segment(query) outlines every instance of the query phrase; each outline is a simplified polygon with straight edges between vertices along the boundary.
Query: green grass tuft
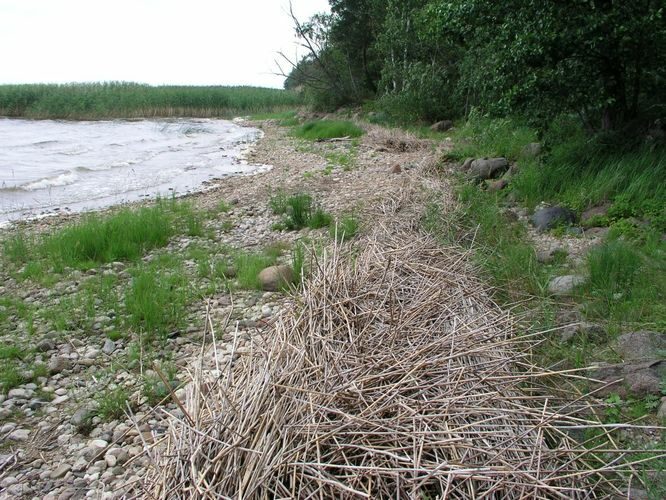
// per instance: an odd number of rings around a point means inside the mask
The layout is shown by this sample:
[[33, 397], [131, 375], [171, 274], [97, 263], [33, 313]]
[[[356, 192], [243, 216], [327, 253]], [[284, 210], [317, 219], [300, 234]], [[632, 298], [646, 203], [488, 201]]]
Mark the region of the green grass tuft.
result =
[[129, 393], [123, 388], [119, 387], [111, 390], [107, 390], [99, 395], [96, 399], [98, 405], [97, 410], [97, 415], [104, 421], [111, 421], [124, 417], [127, 407], [127, 403], [129, 399]]
[[308, 140], [320, 140], [345, 137], [359, 137], [364, 134], [364, 130], [353, 123], [349, 121], [319, 120], [306, 123], [297, 128], [293, 132], [294, 136]]

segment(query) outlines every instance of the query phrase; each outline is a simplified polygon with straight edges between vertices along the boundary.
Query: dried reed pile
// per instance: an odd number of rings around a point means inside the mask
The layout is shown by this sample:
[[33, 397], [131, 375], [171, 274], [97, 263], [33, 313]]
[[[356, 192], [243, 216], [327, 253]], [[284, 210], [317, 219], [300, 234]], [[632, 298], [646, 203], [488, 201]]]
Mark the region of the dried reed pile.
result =
[[627, 466], [613, 465], [569, 437], [573, 429], [595, 424], [576, 415], [580, 404], [542, 395], [538, 382], [542, 374], [530, 365], [526, 353], [529, 341], [514, 337], [512, 319], [492, 303], [482, 284], [474, 278], [465, 255], [459, 248], [443, 248], [402, 222], [386, 227], [379, 223], [356, 256], [337, 248], [318, 260], [294, 303], [233, 365], [220, 366], [220, 376], [212, 382], [198, 371], [188, 389], [185, 418], [172, 418], [167, 440], [151, 454], [154, 465], [145, 485], [151, 495], [160, 498], [595, 498], [620, 491], [613, 483]]

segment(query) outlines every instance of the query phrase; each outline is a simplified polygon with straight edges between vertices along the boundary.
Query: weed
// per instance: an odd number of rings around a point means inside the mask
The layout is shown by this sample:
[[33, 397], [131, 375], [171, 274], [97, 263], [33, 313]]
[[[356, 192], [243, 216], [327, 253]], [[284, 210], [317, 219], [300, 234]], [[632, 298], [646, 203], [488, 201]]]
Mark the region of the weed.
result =
[[22, 359], [24, 354], [24, 350], [18, 346], [8, 345], [2, 345], [0, 348], [0, 360]]
[[162, 402], [170, 395], [171, 391], [177, 388], [178, 382], [176, 377], [177, 369], [172, 363], [162, 363], [159, 369], [170, 385], [168, 387], [159, 375], [151, 370], [143, 378], [142, 394], [150, 405], [153, 406]]
[[14, 363], [3, 362], [0, 371], [0, 393], [6, 393], [12, 389], [19, 386], [27, 381], [18, 366]]

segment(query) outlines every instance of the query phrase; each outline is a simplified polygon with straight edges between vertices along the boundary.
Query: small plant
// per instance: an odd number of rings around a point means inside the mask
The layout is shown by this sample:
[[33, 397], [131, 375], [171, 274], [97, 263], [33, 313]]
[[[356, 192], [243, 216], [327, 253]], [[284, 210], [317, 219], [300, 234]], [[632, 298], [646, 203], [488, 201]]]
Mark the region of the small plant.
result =
[[126, 390], [122, 386], [111, 390], [107, 390], [99, 395], [97, 398], [97, 414], [103, 421], [110, 421], [118, 419], [124, 416], [129, 396]]
[[139, 267], [135, 273], [130, 287], [125, 294], [125, 305], [128, 313], [126, 320], [130, 326], [137, 330], [145, 332], [150, 336], [155, 333], [165, 335], [172, 329], [178, 327], [185, 314], [187, 304], [190, 298], [185, 275], [180, 262], [174, 259], [165, 259], [163, 263], [158, 259], [148, 265]]
[[2, 368], [0, 368], [0, 392], [5, 394], [12, 389], [19, 386], [27, 381], [17, 365], [13, 363], [8, 363], [4, 362]]
[[623, 402], [618, 394], [612, 394], [604, 401], [608, 406], [606, 409], [606, 423], [616, 423], [620, 421], [621, 417], [621, 411]]
[[312, 197], [308, 194], [304, 193], [300, 193], [290, 196], [286, 196], [283, 192], [279, 192], [269, 200], [269, 204], [274, 214], [279, 215], [284, 215], [283, 220], [279, 223], [273, 224], [272, 229], [278, 231], [285, 229], [290, 230], [298, 230], [304, 227], [309, 227], [313, 229], [324, 227], [330, 224], [331, 216], [315, 204]]
[[329, 229], [331, 236], [335, 238], [339, 242], [347, 241], [355, 237], [360, 227], [360, 224], [357, 218], [354, 214], [349, 214], [330, 224]]

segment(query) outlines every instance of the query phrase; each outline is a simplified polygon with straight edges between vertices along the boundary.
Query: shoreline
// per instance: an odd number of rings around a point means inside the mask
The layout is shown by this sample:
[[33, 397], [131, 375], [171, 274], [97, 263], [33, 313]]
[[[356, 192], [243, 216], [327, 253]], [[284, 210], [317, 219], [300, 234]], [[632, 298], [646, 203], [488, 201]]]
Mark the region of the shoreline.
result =
[[[368, 133], [353, 146], [351, 142], [321, 143], [296, 140], [275, 122], [245, 122], [266, 132], [247, 152], [247, 162], [273, 165], [272, 169], [253, 176], [229, 176], [208, 190], [184, 196], [197, 213], [215, 214], [205, 219], [202, 236], [175, 235], [166, 247], [151, 251], [137, 262], [111, 262], [86, 271], [71, 270], [56, 276], [57, 282], [45, 285], [16, 276], [19, 270], [1, 269], [0, 296], [8, 299], [0, 304], [0, 316], [6, 323], [0, 334], [0, 344], [27, 354], [11, 361], [18, 373], [29, 377], [0, 398], [0, 462], [13, 464], [0, 472], [0, 495], [54, 498], [81, 493], [119, 499], [126, 487], [139, 481], [150, 462], [144, 451], [147, 443], [159, 441], [166, 413], [177, 414], [179, 409], [164, 392], [157, 401], [154, 388], [162, 383], [154, 370], [173, 374], [176, 387], [201, 355], [208, 313], [215, 327], [219, 355], [230, 360], [242, 355], [251, 339], [261, 333], [292, 299], [283, 293], [233, 287], [231, 294], [214, 274], [201, 275], [216, 264], [228, 262], [236, 254], [261, 254], [275, 251], [277, 263], [288, 263], [297, 241], [331, 242], [327, 229], [274, 230], [281, 217], [272, 213], [268, 202], [278, 189], [287, 193], [308, 192], [316, 203], [336, 217], [353, 212], [366, 221], [380, 201], [398, 196], [411, 171], [437, 157], [431, 142], [368, 125]], [[181, 275], [192, 296], [183, 311], [182, 327], [170, 328], [163, 340], [147, 341], [127, 323], [133, 287], [139, 276], [149, 277], [157, 272], [151, 295]], [[67, 226], [85, 216], [78, 213], [19, 223], [15, 227], [32, 235]], [[126, 396], [134, 414], [131, 418], [109, 411], [120, 394]], [[330, 164], [332, 153], [353, 156], [353, 168]], [[127, 206], [151, 206], [153, 200], [101, 210], [105, 215]], [[214, 374], [216, 362], [208, 358], [207, 370]], [[397, 163], [403, 166], [400, 174], [392, 170]], [[9, 235], [13, 231], [4, 229], [0, 234]], [[225, 203], [224, 213], [216, 208]]]
[[[82, 215], [94, 213], [99, 214], [110, 213], [121, 208], [129, 208], [148, 205], [161, 198], [174, 197], [178, 199], [182, 199], [199, 195], [217, 187], [229, 177], [245, 177], [259, 174], [269, 170], [273, 166], [264, 164], [254, 164], [247, 161], [247, 157], [250, 153], [253, 146], [263, 138], [264, 132], [255, 126], [257, 122], [248, 121], [238, 117], [233, 119], [212, 118], [192, 118], [187, 121], [198, 120], [206, 121], [219, 120], [230, 123], [242, 128], [254, 129], [258, 132], [256, 139], [249, 141], [241, 141], [232, 143], [229, 147], [229, 151], [237, 150], [233, 159], [232, 165], [253, 168], [250, 172], [234, 172], [202, 181], [197, 187], [181, 192], [177, 192], [170, 188], [164, 193], [138, 194], [147, 190], [142, 189], [104, 197], [39, 209], [40, 214], [27, 214], [20, 210], [0, 215], [0, 232], [9, 231], [16, 227], [28, 227], [32, 225], [37, 225], [46, 220], [53, 220], [55, 226], [61, 225], [60, 218], [67, 220], [80, 218]], [[104, 120], [109, 122], [120, 121], [161, 121], [176, 122], [184, 118], [167, 118], [154, 119], [148, 118], [137, 120]], [[21, 213], [18, 217], [4, 220], [5, 215], [13, 216], [17, 213]], [[137, 193], [127, 199], [121, 199], [133, 193]], [[85, 122], [90, 120], [70, 120], [68, 121]], [[47, 121], [60, 121], [50, 119]]]

